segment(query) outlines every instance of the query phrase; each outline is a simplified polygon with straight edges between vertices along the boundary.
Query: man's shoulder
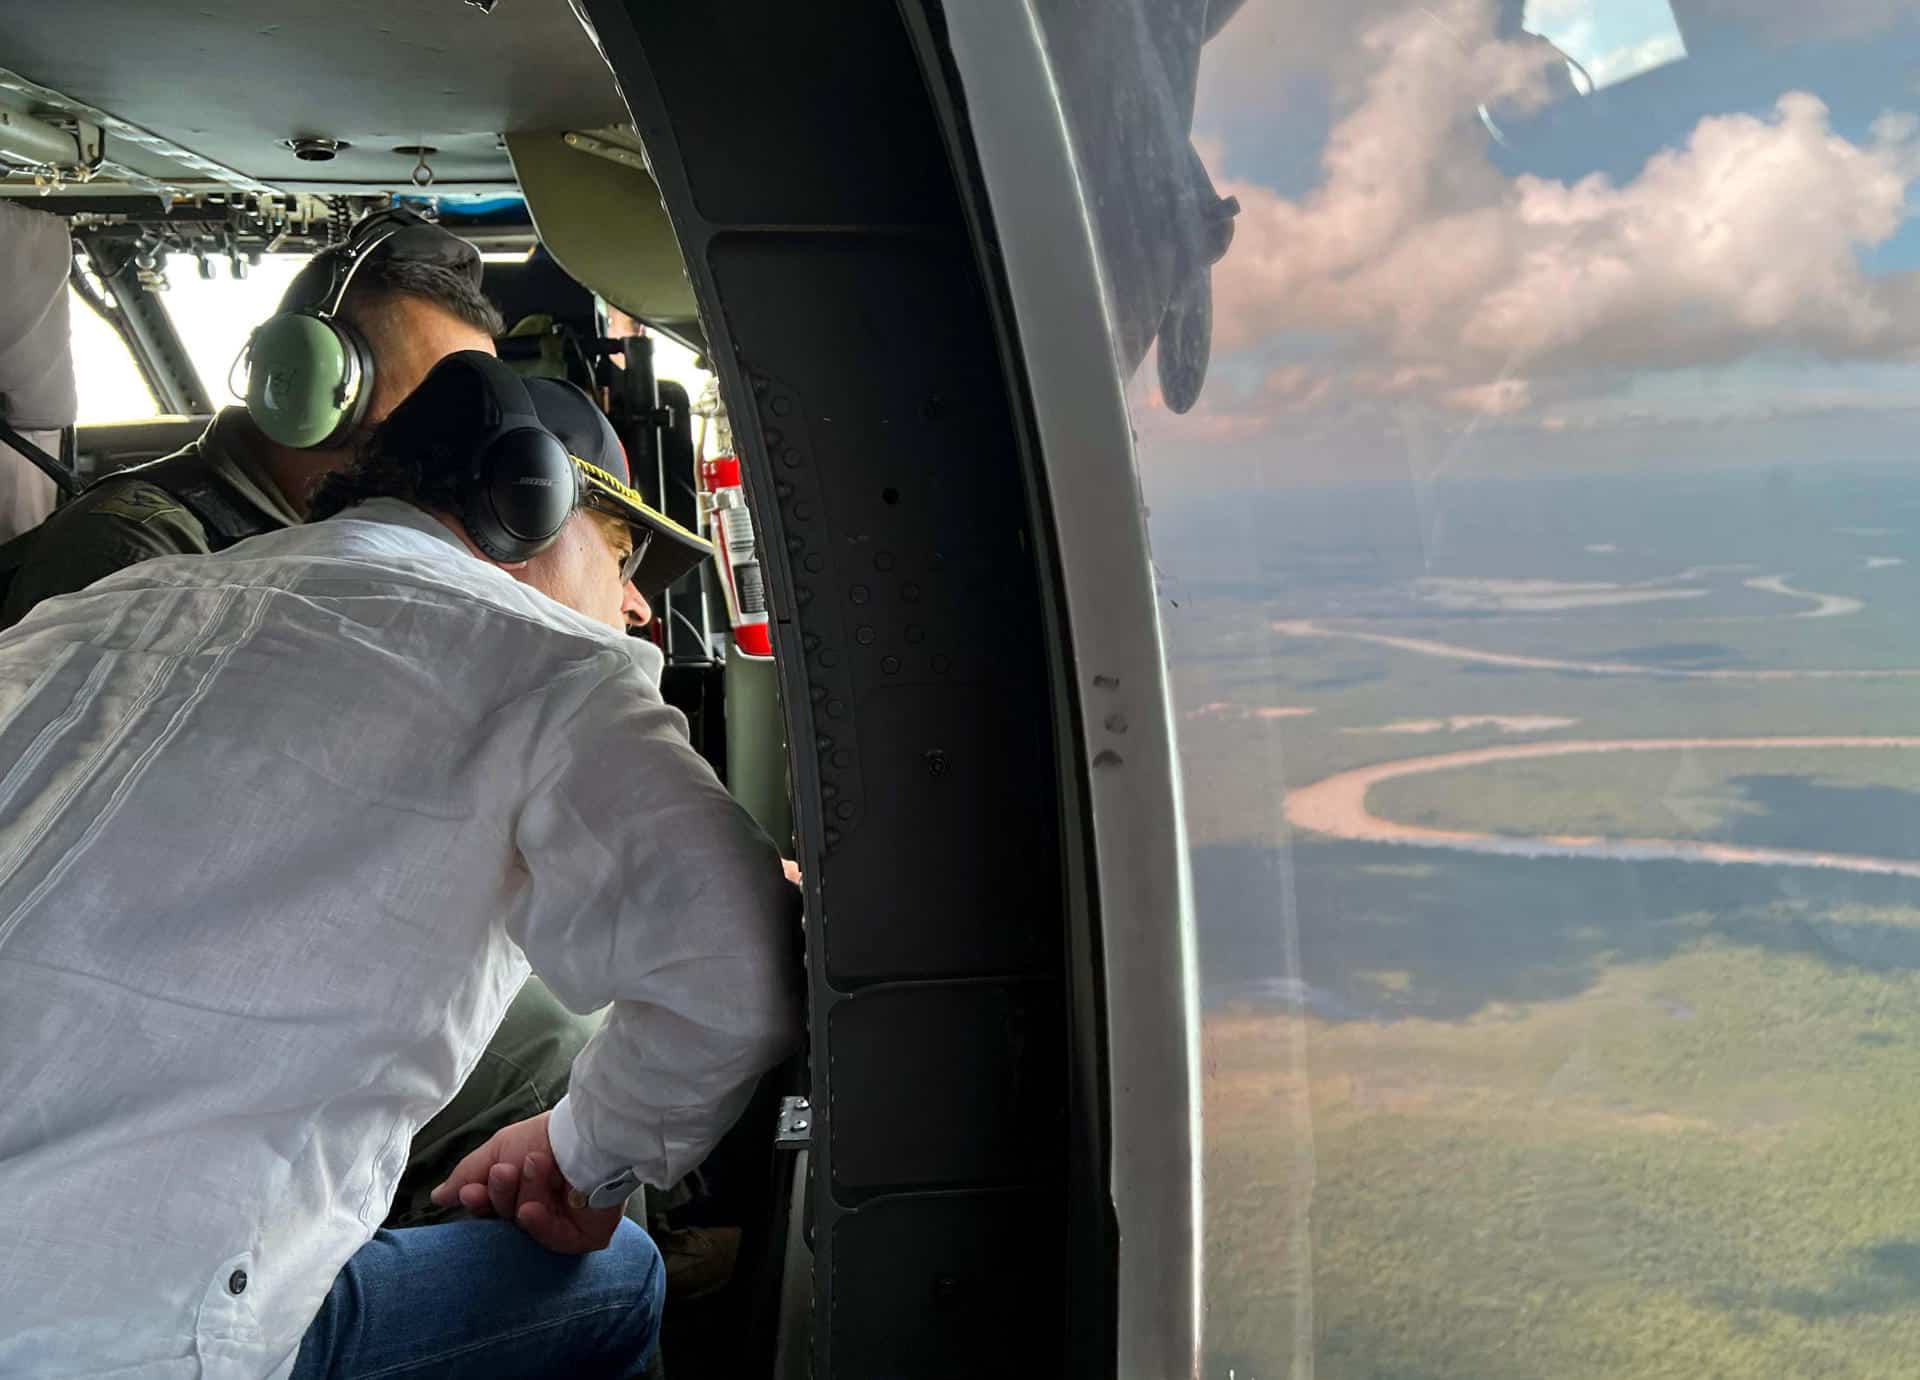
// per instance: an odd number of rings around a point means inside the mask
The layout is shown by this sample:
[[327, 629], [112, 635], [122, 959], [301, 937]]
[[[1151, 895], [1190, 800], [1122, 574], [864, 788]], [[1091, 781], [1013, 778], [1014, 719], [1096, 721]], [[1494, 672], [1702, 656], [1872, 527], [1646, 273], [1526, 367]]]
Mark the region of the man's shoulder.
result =
[[206, 532], [193, 511], [180, 497], [181, 489], [207, 483], [221, 471], [206, 442], [209, 430], [172, 454], [101, 477], [59, 510], [44, 524], [50, 531], [57, 527], [99, 526], [88, 519], [101, 519], [159, 531], [175, 530], [186, 542], [177, 548], [182, 553], [207, 551]]
[[80, 589], [122, 569], [159, 556], [202, 553], [208, 549], [206, 533], [200, 522], [166, 490], [132, 476], [115, 476], [96, 485], [56, 511], [38, 527], [0, 548], [0, 629], [10, 626], [41, 601]]
[[49, 519], [49, 523], [78, 523], [89, 518], [108, 518], [144, 527], [155, 525], [172, 515], [192, 521], [192, 514], [169, 489], [142, 475], [128, 473], [108, 477], [93, 486]]
[[58, 558], [61, 548], [131, 537], [146, 555], [201, 553], [208, 549], [206, 533], [200, 521], [168, 485], [138, 470], [107, 476], [52, 514], [38, 531], [34, 545], [36, 559]]
[[147, 554], [198, 554], [222, 548], [250, 536], [296, 524], [296, 519], [263, 497], [234, 452], [238, 438], [232, 408], [212, 419], [200, 436], [173, 453], [100, 479], [63, 510], [73, 512], [76, 520], [89, 516], [173, 532], [179, 545], [156, 545]]

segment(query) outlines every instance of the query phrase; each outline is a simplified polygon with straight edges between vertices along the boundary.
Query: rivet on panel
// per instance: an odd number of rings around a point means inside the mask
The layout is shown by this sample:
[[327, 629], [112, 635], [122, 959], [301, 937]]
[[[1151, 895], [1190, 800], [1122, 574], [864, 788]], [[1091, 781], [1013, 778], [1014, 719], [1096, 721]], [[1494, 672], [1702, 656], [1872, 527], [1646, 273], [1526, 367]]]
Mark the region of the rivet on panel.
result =
[[841, 660], [839, 652], [832, 649], [826, 649], [819, 654], [819, 661], [822, 667], [829, 668], [837, 667]]
[[788, 397], [781, 395], [773, 398], [770, 405], [772, 410], [776, 415], [785, 416], [790, 413], [792, 405]]
[[883, 672], [890, 675], [898, 673], [901, 664], [898, 657], [890, 655], [883, 658], [882, 665]]
[[849, 598], [855, 605], [864, 605], [870, 600], [870, 592], [865, 585], [855, 585], [849, 591]]
[[789, 448], [782, 453], [782, 462], [790, 468], [798, 468], [802, 463], [803, 457], [797, 449]]
[[931, 661], [932, 670], [937, 674], [945, 674], [951, 667], [950, 658], [942, 654], [936, 654]]
[[826, 706], [828, 715], [836, 719], [844, 716], [846, 708], [843, 700], [836, 698], [829, 701]]
[[912, 645], [917, 645], [924, 641], [925, 631], [923, 627], [911, 624], [906, 628], [905, 635], [906, 641]]
[[843, 769], [851, 767], [853, 760], [851, 752], [845, 749], [841, 749], [834, 752], [831, 759], [834, 766]]
[[821, 553], [815, 552], [806, 556], [803, 563], [806, 570], [812, 573], [820, 573], [824, 568], [824, 557]]
[[844, 821], [850, 820], [855, 816], [857, 807], [853, 801], [841, 801], [836, 808], [836, 816]]
[[883, 572], [893, 570], [895, 563], [895, 559], [891, 553], [882, 552], [875, 555], [874, 564], [876, 569]]
[[871, 645], [876, 639], [877, 634], [871, 626], [861, 625], [856, 632], [856, 640], [863, 645]]
[[1125, 733], [1128, 729], [1128, 722], [1123, 714], [1116, 713], [1106, 716], [1105, 725], [1108, 730], [1115, 733]]
[[921, 587], [914, 583], [908, 583], [902, 587], [901, 594], [904, 601], [911, 603], [917, 602], [921, 596]]

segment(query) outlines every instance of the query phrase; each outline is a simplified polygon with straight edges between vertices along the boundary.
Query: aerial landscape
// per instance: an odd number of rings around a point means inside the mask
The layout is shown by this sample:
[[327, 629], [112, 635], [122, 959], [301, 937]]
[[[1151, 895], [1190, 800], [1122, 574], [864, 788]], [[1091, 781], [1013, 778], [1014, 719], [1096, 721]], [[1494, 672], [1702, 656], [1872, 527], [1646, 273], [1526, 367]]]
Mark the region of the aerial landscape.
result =
[[[1207, 1380], [1681, 1380], [1920, 1376], [1920, 712], [1920, 12], [1881, 0], [1353, 0], [1337, 6], [1255, 0], [1211, 6], [1195, 88], [1170, 92], [1178, 158], [1157, 170], [1216, 218], [1185, 330], [1123, 358], [1178, 739], [1200, 980]], [[1142, 160], [1097, 156], [1141, 111], [1104, 92], [1081, 122], [1116, 322], [1180, 261], [1125, 198]]]
[[1914, 617], [1920, 478], [1899, 467], [1838, 465], [1767, 471], [1459, 484], [1416, 504], [1407, 485], [1328, 486], [1242, 494], [1235, 507], [1258, 542], [1217, 542], [1218, 505], [1163, 503], [1152, 518], [1185, 774], [1202, 977], [1208, 1215], [1208, 1375], [1488, 1380], [1550, 1376], [1912, 1375], [1920, 1330], [1920, 890], [1920, 635]]

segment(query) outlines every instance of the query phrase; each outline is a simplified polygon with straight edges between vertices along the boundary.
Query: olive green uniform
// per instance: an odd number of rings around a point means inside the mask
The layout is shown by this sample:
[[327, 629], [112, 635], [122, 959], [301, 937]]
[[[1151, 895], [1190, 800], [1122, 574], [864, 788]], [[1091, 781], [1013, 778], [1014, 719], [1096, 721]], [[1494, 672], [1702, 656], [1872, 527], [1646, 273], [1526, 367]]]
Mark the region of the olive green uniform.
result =
[[[297, 525], [300, 519], [247, 448], [256, 436], [242, 408], [227, 408], [217, 416], [200, 438], [170, 457], [106, 478], [60, 508], [44, 523], [0, 547], [0, 580], [6, 583], [5, 599], [0, 602], [0, 628], [10, 627], [43, 599], [76, 591], [113, 572], [152, 557], [209, 552], [218, 540], [174, 494], [188, 485], [208, 492], [256, 531]], [[147, 477], [165, 478], [165, 489]]]
[[[202, 513], [220, 513], [244, 530], [269, 530], [295, 525], [301, 520], [251, 452], [259, 437], [243, 408], [225, 408], [198, 439], [173, 456], [104, 479], [58, 510], [43, 525], [0, 546], [1, 628], [12, 626], [41, 600], [75, 591], [119, 569], [156, 556], [205, 553], [224, 543], [178, 496], [184, 492]], [[386, 1226], [419, 1225], [453, 1215], [430, 1204], [428, 1195], [462, 1157], [503, 1126], [550, 1108], [564, 1092], [573, 1059], [599, 1022], [597, 1017], [581, 1017], [565, 1009], [537, 977], [529, 977], [470, 1076], [451, 1102], [417, 1132]]]

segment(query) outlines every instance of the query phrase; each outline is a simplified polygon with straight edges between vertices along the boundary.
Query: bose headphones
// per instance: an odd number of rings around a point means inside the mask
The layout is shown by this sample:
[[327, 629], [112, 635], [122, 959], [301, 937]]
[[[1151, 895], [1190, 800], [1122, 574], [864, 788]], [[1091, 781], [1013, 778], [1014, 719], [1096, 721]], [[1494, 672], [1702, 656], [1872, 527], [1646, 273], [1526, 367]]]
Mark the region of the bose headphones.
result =
[[489, 558], [502, 563], [525, 561], [550, 546], [580, 501], [578, 471], [564, 444], [540, 422], [526, 385], [512, 369], [485, 352], [463, 351], [446, 356], [381, 425], [379, 445], [384, 452], [414, 456], [422, 465], [457, 467], [461, 518], [471, 539]]
[[252, 332], [240, 359], [247, 371], [245, 398], [249, 413], [268, 437], [296, 450], [343, 445], [364, 419], [373, 391], [374, 363], [365, 337], [338, 313], [357, 271], [383, 244], [404, 230], [431, 223], [406, 208], [394, 208], [362, 219], [340, 246], [327, 251], [330, 273], [319, 291], [309, 295], [309, 304], [276, 314]]

